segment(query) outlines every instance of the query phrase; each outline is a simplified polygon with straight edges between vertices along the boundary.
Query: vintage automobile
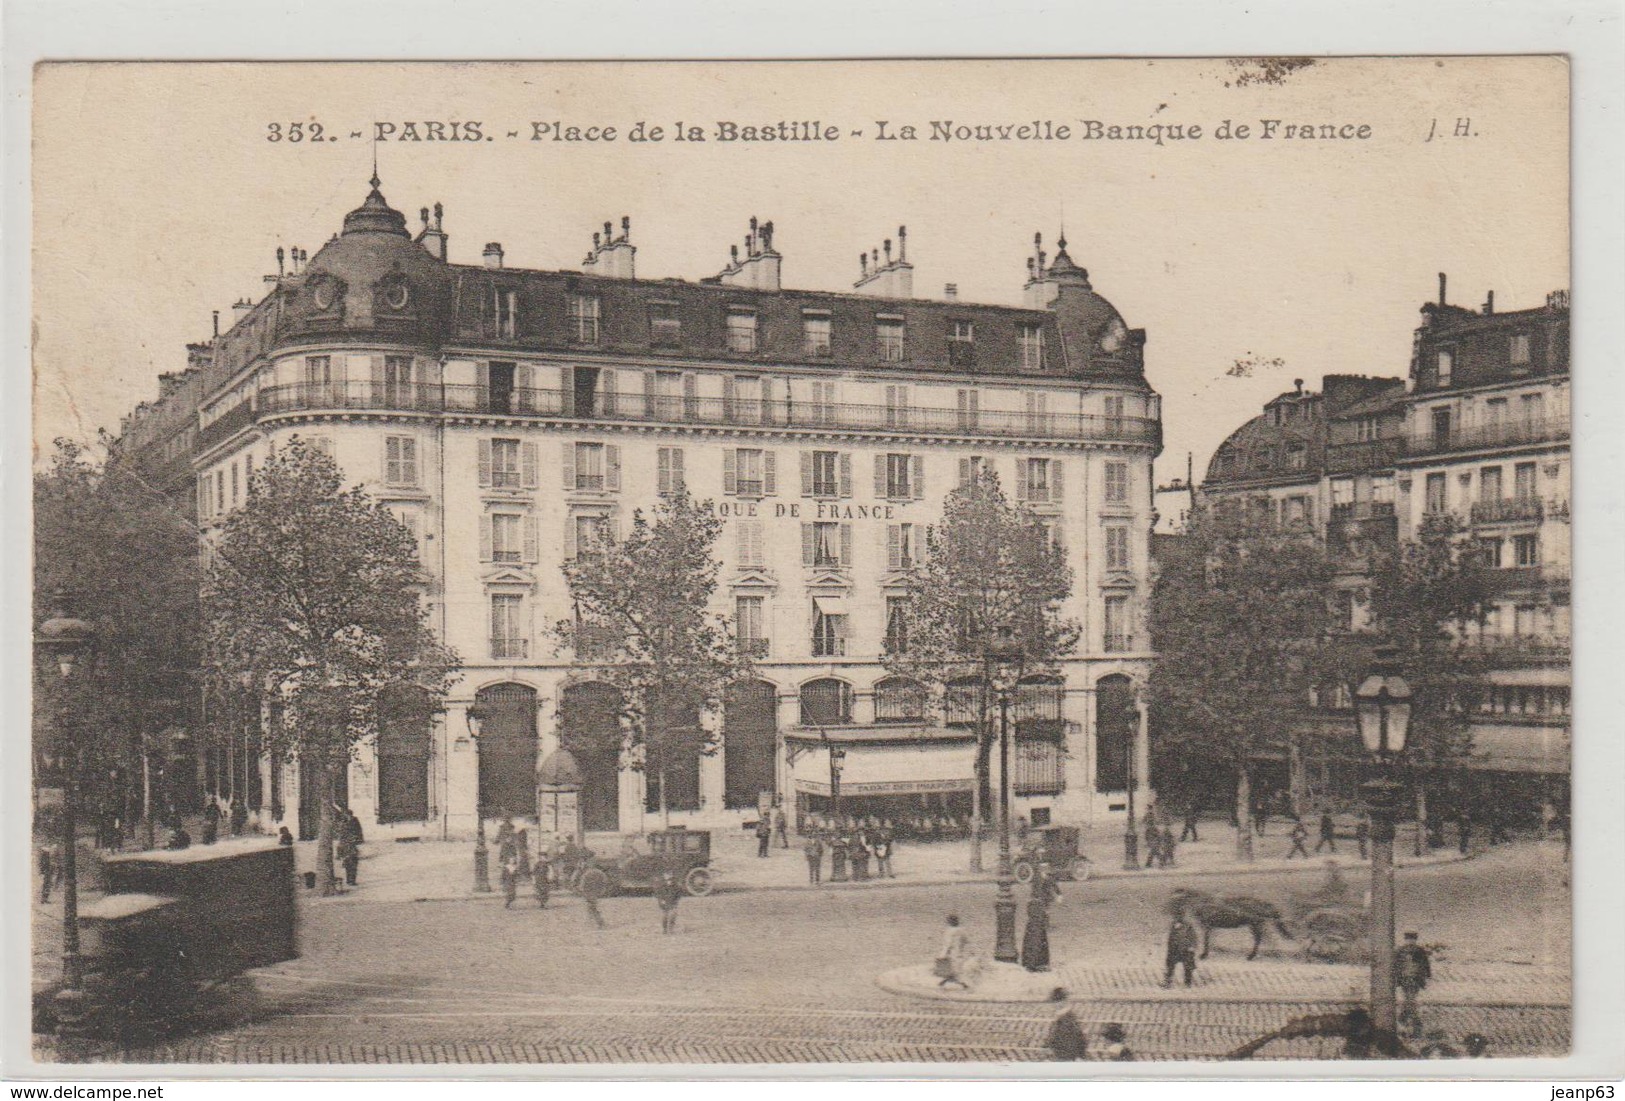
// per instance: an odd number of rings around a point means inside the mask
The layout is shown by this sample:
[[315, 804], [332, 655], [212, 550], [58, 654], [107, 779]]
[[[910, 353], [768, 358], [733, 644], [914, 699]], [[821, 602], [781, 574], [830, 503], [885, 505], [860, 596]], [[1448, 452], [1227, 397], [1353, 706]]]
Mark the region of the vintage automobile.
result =
[[1080, 851], [1080, 828], [1069, 826], [1052, 825], [1034, 828], [1030, 831], [1021, 851], [1014, 859], [1012, 870], [1017, 881], [1024, 884], [1033, 879], [1040, 864], [1047, 864], [1051, 876], [1056, 879], [1073, 880], [1086, 880], [1090, 873], [1087, 859]]
[[582, 895], [595, 898], [632, 891], [653, 889], [663, 871], [669, 868], [675, 871], [688, 894], [698, 897], [709, 895], [714, 887], [714, 873], [710, 867], [711, 831], [675, 827], [667, 830], [651, 832], [643, 838], [647, 850], [636, 848], [608, 857], [594, 857], [575, 879], [575, 888]]

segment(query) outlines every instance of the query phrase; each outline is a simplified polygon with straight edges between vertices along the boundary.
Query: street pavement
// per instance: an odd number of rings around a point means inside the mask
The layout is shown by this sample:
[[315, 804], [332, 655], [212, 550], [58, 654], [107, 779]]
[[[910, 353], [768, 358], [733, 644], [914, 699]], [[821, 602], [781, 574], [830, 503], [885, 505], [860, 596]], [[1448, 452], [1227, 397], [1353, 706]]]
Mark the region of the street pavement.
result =
[[[647, 897], [612, 898], [601, 904], [609, 928], [594, 928], [580, 900], [565, 893], [542, 912], [524, 895], [512, 911], [487, 898], [409, 902], [367, 895], [365, 864], [362, 889], [336, 899], [302, 899], [301, 959], [254, 973], [260, 1001], [246, 1023], [103, 1056], [137, 1062], [227, 1063], [996, 1062], [1042, 1059], [1049, 1005], [933, 1002], [890, 994], [876, 983], [881, 974], [934, 956], [944, 913], [958, 911], [980, 951], [992, 940], [991, 889], [984, 883], [909, 884], [887, 889], [728, 891], [682, 902], [677, 936], [661, 936], [656, 905]], [[1195, 870], [1067, 884], [1054, 912], [1053, 952], [1088, 1029], [1121, 1021], [1134, 1048], [1148, 1058], [1210, 1059], [1301, 1014], [1344, 1008], [1359, 982], [1353, 969], [1304, 964], [1273, 934], [1258, 961], [1246, 962], [1246, 932], [1218, 932], [1195, 994], [1158, 989], [1167, 895], [1177, 885], [1218, 887]], [[1569, 908], [1560, 847], [1521, 841], [1465, 862], [1402, 869], [1397, 877], [1401, 928], [1417, 928], [1438, 950], [1439, 983], [1424, 997], [1426, 1024], [1453, 1037], [1481, 1031], [1501, 1056], [1559, 1054], [1568, 1048]], [[1256, 894], [1281, 904], [1318, 883], [1324, 868], [1299, 862], [1292, 873], [1232, 871], [1218, 890]], [[53, 908], [37, 908], [37, 965], [49, 976]], [[1266, 1050], [1270, 1057], [1330, 1057], [1334, 1041], [1303, 1041]], [[779, 851], [765, 862], [804, 866], [799, 853]]]

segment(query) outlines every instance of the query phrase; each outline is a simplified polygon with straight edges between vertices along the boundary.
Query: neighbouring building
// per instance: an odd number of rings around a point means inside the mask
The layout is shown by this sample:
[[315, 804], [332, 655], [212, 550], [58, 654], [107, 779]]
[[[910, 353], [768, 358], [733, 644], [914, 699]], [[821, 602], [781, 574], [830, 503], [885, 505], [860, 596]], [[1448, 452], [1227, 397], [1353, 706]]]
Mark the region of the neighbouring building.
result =
[[[1052, 259], [1035, 240], [1020, 308], [915, 296], [905, 231], [863, 256], [854, 289], [840, 293], [784, 288], [773, 223], [756, 223], [717, 275], [696, 281], [638, 275], [628, 219], [602, 227], [577, 272], [513, 268], [498, 243], [484, 245], [480, 264], [452, 263], [438, 203], [413, 235], [374, 185], [314, 256], [295, 249], [258, 302], [244, 302], [192, 372], [177, 413], [146, 411], [184, 424], [183, 450], [205, 539], [245, 497], [257, 460], [295, 435], [316, 443], [417, 535], [434, 625], [465, 660], [445, 713], [424, 721], [391, 720], [348, 770], [343, 796], [375, 833], [459, 838], [473, 834], [477, 808], [534, 814], [538, 765], [579, 734], [618, 730], [618, 695], [557, 648], [546, 627], [570, 610], [560, 563], [681, 484], [725, 518], [717, 605], [755, 655], [758, 678], [736, 689], [713, 716], [721, 748], [667, 774], [666, 798], [675, 822], [724, 827], [754, 819], [764, 798], [782, 798], [800, 814], [828, 808], [831, 747], [845, 750], [840, 788], [849, 813], [968, 815], [975, 736], [968, 713], [928, 714], [921, 686], [887, 674], [879, 659], [902, 588], [948, 492], [980, 464], [994, 467], [1007, 490], [1049, 518], [1076, 575], [1067, 615], [1083, 624], [1084, 641], [1055, 678], [1025, 683], [1017, 699], [1011, 779], [1022, 813], [1077, 823], [1123, 812], [1128, 778], [1147, 777], [1142, 688], [1150, 662], [1143, 624], [1153, 518], [1151, 462], [1161, 447], [1159, 399], [1143, 377], [1144, 330], [1130, 329], [1060, 244]], [[212, 756], [208, 784], [245, 799], [259, 823], [315, 830], [299, 768], [260, 761], [251, 727]], [[624, 753], [577, 754], [588, 830], [633, 832], [656, 822], [657, 794]], [[476, 742], [465, 714], [476, 702], [486, 717]]]
[[[1215, 453], [1200, 491], [1204, 503], [1257, 524], [1316, 533], [1334, 553], [1338, 574], [1331, 597], [1350, 631], [1366, 626], [1370, 550], [1414, 538], [1428, 516], [1451, 514], [1488, 565], [1492, 597], [1483, 618], [1464, 637], [1490, 668], [1471, 723], [1472, 753], [1469, 763], [1480, 783], [1520, 796], [1525, 809], [1542, 797], [1566, 800], [1570, 730], [1569, 308], [1566, 292], [1554, 292], [1540, 308], [1496, 313], [1492, 293], [1479, 311], [1446, 304], [1443, 274], [1438, 302], [1424, 305], [1408, 379], [1327, 375], [1318, 394], [1298, 385], [1232, 434]], [[1350, 798], [1355, 771], [1337, 764], [1357, 755], [1349, 691], [1335, 686], [1315, 695], [1300, 761], [1288, 763], [1288, 747], [1282, 747], [1274, 782], [1314, 798]]]

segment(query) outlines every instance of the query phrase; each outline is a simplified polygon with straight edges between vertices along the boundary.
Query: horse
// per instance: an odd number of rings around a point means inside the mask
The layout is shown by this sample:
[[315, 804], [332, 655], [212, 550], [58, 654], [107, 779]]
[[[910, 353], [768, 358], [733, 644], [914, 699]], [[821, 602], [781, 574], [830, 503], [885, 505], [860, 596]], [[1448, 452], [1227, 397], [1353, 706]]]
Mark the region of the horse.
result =
[[1169, 908], [1174, 913], [1183, 912], [1201, 932], [1202, 947], [1199, 958], [1208, 957], [1211, 930], [1249, 927], [1254, 941], [1246, 959], [1256, 958], [1267, 928], [1271, 923], [1285, 939], [1296, 940], [1277, 907], [1267, 901], [1249, 896], [1218, 896], [1185, 888], [1178, 888], [1173, 892]]

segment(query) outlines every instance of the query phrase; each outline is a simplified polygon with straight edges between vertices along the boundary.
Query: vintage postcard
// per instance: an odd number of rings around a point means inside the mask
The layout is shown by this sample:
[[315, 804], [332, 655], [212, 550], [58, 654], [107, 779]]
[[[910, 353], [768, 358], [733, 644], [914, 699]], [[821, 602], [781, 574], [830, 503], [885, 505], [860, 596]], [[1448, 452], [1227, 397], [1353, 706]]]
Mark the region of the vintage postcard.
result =
[[515, 1066], [538, 1078], [603, 1064], [835, 1064], [856, 1075], [890, 1065], [1167, 1064], [1359, 1059], [1494, 1060], [1565, 1057], [1572, 1046], [1569, 67], [1560, 56], [1316, 59], [474, 63], [41, 63], [33, 80], [33, 397], [32, 1052], [41, 1065], [343, 1073], [351, 1066]]

